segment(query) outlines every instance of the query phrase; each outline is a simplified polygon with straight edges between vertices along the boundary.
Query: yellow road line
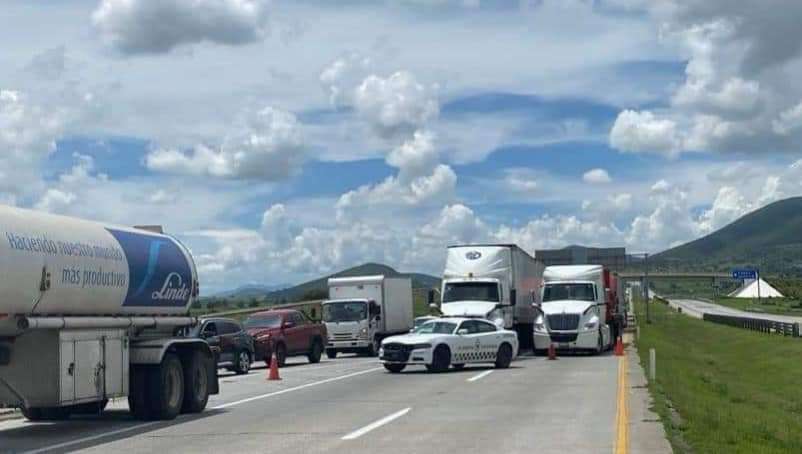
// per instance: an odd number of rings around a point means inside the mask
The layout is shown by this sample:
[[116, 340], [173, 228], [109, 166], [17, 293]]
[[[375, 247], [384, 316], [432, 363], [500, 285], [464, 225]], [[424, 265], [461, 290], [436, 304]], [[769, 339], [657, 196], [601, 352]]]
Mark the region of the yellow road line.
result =
[[616, 426], [616, 438], [614, 448], [614, 454], [627, 454], [629, 446], [629, 413], [627, 395], [628, 397], [627, 374], [627, 356], [622, 356], [619, 361], [618, 378], [617, 403]]

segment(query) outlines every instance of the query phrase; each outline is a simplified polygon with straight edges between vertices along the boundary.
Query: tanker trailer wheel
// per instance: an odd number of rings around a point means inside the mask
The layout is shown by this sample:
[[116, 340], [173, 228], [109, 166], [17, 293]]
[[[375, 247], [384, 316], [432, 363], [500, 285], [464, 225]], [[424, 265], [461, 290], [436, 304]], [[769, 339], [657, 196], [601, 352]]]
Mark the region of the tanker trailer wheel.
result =
[[137, 365], [132, 365], [130, 369], [129, 388], [128, 402], [130, 411], [136, 419], [145, 420], [150, 419], [149, 414], [149, 409], [147, 404], [146, 385], [146, 379], [148, 375], [147, 366]]
[[69, 418], [71, 412], [69, 407], [34, 407], [30, 408], [22, 407], [21, 411], [24, 417], [31, 421], [49, 421], [64, 420]]
[[148, 419], [159, 420], [171, 420], [178, 416], [181, 410], [184, 398], [184, 377], [182, 365], [177, 355], [167, 352], [159, 366], [148, 369], [145, 391], [148, 408]]
[[[184, 413], [198, 413], [204, 410], [207, 404], [209, 396], [208, 375], [208, 370], [210, 366], [210, 361], [202, 352], [197, 350], [186, 356], [183, 366], [184, 389], [183, 396], [183, 402], [181, 410]], [[247, 351], [242, 351], [249, 357]]]

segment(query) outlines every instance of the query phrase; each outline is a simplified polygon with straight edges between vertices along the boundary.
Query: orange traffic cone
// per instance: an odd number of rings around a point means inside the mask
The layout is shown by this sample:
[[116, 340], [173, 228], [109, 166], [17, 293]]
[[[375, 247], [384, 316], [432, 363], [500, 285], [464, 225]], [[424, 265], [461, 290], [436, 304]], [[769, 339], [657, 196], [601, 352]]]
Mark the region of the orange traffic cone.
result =
[[548, 359], [551, 360], [556, 360], [557, 358], [556, 350], [553, 343], [550, 343], [548, 350]]
[[278, 361], [275, 352], [272, 355], [269, 366], [269, 371], [268, 375], [267, 380], [281, 380], [279, 374], [278, 365]]
[[616, 356], [624, 356], [624, 346], [622, 341], [622, 337], [618, 337], [616, 344], [615, 343], [614, 354]]

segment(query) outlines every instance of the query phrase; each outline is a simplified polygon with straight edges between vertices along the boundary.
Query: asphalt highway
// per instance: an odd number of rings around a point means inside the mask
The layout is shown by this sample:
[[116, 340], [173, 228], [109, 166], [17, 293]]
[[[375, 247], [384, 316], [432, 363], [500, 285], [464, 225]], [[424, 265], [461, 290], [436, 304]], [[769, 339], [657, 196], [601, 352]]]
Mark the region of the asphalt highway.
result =
[[684, 313], [697, 318], [702, 318], [704, 313], [725, 315], [760, 319], [771, 320], [790, 323], [802, 323], [802, 317], [787, 316], [755, 312], [749, 312], [728, 307], [701, 300], [689, 299], [680, 299], [672, 298], [668, 300], [670, 305], [675, 308], [680, 307]]
[[224, 375], [221, 379], [221, 393], [211, 399], [207, 411], [197, 416], [180, 416], [176, 421], [143, 423], [130, 418], [125, 401], [112, 404], [103, 415], [55, 423], [31, 423], [20, 420], [0, 422], [0, 452], [77, 452], [111, 453], [178, 452], [204, 453], [263, 452], [288, 453], [413, 453], [417, 452], [464, 453], [612, 453], [619, 436], [617, 410], [621, 400], [620, 358], [607, 354], [600, 356], [571, 356], [549, 361], [541, 357], [522, 357], [505, 370], [476, 366], [440, 374], [427, 374], [423, 368], [410, 368], [402, 374], [390, 374], [384, 370], [375, 358], [342, 357], [312, 365], [298, 358], [281, 370], [282, 381], [266, 382], [264, 367], [244, 376]]

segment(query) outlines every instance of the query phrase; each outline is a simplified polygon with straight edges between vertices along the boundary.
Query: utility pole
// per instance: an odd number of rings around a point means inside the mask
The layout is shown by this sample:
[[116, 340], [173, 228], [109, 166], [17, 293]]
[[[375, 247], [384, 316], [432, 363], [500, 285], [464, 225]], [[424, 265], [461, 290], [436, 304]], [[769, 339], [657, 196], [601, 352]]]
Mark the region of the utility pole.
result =
[[646, 309], [646, 319], [647, 325], [651, 323], [650, 309], [649, 292], [649, 281], [648, 277], [649, 269], [649, 264], [648, 260], [649, 254], [645, 252], [644, 257], [645, 257], [644, 264], [645, 267], [644, 272], [644, 290]]

